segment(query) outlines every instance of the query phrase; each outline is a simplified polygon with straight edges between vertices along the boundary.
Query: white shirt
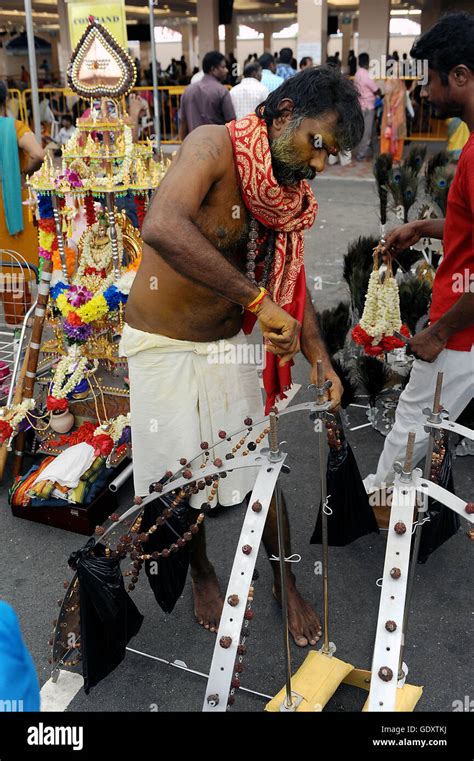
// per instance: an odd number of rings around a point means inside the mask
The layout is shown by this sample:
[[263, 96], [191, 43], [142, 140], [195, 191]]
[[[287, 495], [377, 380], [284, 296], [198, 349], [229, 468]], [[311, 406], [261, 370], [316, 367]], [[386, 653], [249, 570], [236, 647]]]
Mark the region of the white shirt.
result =
[[193, 84], [200, 81], [204, 76], [204, 72], [201, 70], [199, 71], [193, 75], [190, 81], [190, 84]]
[[71, 127], [67, 128], [62, 127], [59, 131], [56, 142], [61, 145], [65, 145], [72, 135], [76, 132], [76, 128], [72, 124]]
[[231, 89], [230, 94], [236, 115], [239, 120], [250, 113], [254, 113], [257, 106], [267, 99], [269, 93], [268, 88], [254, 77], [244, 77], [240, 83]]
[[282, 84], [285, 80], [281, 77], [274, 74], [268, 69], [262, 69], [262, 84], [268, 88], [269, 92], [273, 91]]

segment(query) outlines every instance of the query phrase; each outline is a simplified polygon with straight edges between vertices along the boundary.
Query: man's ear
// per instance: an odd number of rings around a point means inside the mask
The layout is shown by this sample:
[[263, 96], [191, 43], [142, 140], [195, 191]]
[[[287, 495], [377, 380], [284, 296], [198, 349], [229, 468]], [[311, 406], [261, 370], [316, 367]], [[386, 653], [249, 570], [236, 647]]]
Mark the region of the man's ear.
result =
[[472, 76], [472, 72], [470, 70], [467, 66], [463, 64], [459, 64], [450, 71], [449, 76], [453, 81], [455, 86], [460, 87], [466, 86], [467, 83]]
[[283, 98], [278, 104], [278, 110], [281, 114], [273, 119], [273, 126], [275, 131], [279, 132], [285, 127], [287, 123], [292, 117], [294, 106], [294, 101], [290, 98]]

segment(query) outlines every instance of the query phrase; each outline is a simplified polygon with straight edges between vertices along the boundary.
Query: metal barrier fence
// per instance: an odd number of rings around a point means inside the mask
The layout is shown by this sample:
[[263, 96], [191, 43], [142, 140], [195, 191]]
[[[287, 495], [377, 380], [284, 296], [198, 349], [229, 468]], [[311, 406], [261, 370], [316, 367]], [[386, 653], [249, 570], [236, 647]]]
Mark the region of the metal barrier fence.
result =
[[[54, 139], [60, 126], [61, 117], [66, 114], [72, 114], [75, 120], [91, 105], [89, 100], [78, 96], [67, 88], [39, 88], [41, 121], [46, 127], [46, 133]], [[186, 86], [158, 86], [158, 98], [160, 113], [160, 121], [161, 143], [166, 144], [180, 144], [178, 119], [181, 97], [185, 90]], [[447, 126], [445, 120], [434, 119], [432, 107], [422, 99], [420, 103], [415, 103], [415, 117], [408, 122], [408, 134], [406, 139], [412, 141], [443, 141], [447, 139]], [[31, 89], [19, 90], [9, 88], [9, 103], [12, 111], [16, 117], [34, 127], [31, 102]], [[147, 102], [147, 113], [141, 120], [139, 126], [139, 139], [143, 140], [154, 135], [154, 115], [153, 88], [149, 86], [139, 86], [131, 90]]]
[[25, 117], [23, 93], [18, 89], [8, 89], [7, 109], [11, 114], [14, 118], [22, 121], [26, 121]]

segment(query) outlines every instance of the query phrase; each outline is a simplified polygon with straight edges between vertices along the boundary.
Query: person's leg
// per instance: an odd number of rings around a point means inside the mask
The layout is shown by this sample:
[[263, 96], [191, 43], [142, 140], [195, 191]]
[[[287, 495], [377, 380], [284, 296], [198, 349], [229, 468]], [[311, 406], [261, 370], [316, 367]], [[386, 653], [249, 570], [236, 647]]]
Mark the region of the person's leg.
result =
[[[315, 645], [320, 638], [322, 632], [320, 618], [312, 608], [303, 598], [297, 589], [294, 575], [291, 570], [291, 564], [287, 563], [286, 569], [288, 608], [288, 626], [296, 644], [303, 647], [309, 644]], [[276, 506], [275, 496], [273, 495], [263, 534], [263, 543], [268, 556], [279, 557]], [[287, 510], [285, 500], [282, 493], [284, 542], [285, 548], [285, 557], [289, 557], [291, 553], [290, 532]], [[274, 575], [274, 585], [273, 589], [276, 599], [280, 602], [281, 592], [281, 586], [279, 562], [271, 560], [271, 564]]]
[[199, 532], [192, 538], [190, 564], [193, 592], [195, 617], [199, 624], [213, 632], [217, 632], [223, 605], [223, 600], [215, 570], [207, 555], [206, 542], [204, 523], [201, 523]]
[[449, 411], [451, 420], [455, 420], [473, 396], [474, 392], [474, 349], [469, 352], [454, 351], [445, 349], [432, 364], [415, 359], [409, 382], [399, 399], [394, 426], [385, 440], [384, 447], [378, 463], [376, 473], [368, 475], [364, 480], [364, 485], [369, 492], [392, 483], [394, 478], [393, 463], [397, 461], [403, 461], [409, 431], [414, 431], [416, 435], [414, 462], [416, 464], [425, 456], [428, 434], [424, 431], [425, 417], [422, 409], [432, 406], [438, 371], [443, 373], [443, 384], [441, 398], [442, 406]]
[[366, 158], [370, 147], [374, 118], [374, 110], [363, 109], [364, 127], [364, 131], [363, 136], [356, 153], [356, 158], [360, 161]]

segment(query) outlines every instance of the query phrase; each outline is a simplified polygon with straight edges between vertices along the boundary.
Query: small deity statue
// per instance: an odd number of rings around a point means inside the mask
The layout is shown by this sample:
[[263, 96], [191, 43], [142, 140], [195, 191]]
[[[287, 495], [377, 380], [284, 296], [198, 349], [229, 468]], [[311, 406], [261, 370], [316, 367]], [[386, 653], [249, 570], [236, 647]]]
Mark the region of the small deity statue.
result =
[[113, 281], [113, 255], [108, 222], [106, 217], [103, 213], [98, 220], [84, 235], [79, 267], [75, 279], [75, 284], [84, 286], [93, 293], [103, 289]]

